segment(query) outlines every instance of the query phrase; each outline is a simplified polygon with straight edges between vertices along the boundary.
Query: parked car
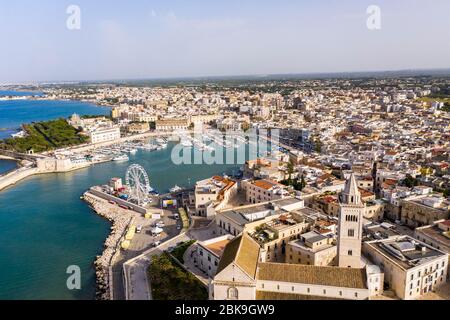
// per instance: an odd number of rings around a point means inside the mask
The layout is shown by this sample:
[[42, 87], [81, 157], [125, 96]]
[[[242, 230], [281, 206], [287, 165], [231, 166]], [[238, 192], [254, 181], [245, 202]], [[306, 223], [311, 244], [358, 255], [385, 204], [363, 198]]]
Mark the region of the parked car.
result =
[[161, 245], [161, 242], [159, 241], [157, 241], [153, 243], [154, 248], [155, 247], [159, 247], [157, 246]]
[[141, 233], [142, 232], [142, 228], [144, 227], [140, 226], [137, 226], [136, 231], [136, 233]]

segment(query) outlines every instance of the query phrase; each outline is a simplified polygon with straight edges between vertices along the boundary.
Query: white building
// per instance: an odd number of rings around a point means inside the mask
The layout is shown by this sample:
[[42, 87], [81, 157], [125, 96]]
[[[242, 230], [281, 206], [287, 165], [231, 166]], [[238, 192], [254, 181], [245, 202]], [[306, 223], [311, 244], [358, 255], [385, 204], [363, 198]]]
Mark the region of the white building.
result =
[[363, 269], [311, 266], [295, 264], [260, 262], [259, 245], [248, 235], [244, 233], [231, 241], [227, 246], [220, 261], [216, 275], [210, 283], [210, 299], [219, 300], [285, 300], [289, 299], [298, 300], [342, 299], [355, 300], [363, 300], [382, 293], [382, 275], [376, 267], [372, 266]]
[[113, 141], [117, 140], [121, 138], [120, 128], [118, 127], [113, 127], [111, 128], [101, 128], [94, 131], [90, 132], [90, 137], [91, 143], [95, 144], [104, 142]]
[[337, 254], [337, 249], [333, 238], [324, 236], [315, 231], [314, 231], [303, 234], [300, 235], [300, 239], [295, 240], [288, 243], [286, 249], [286, 263], [293, 264], [298, 264], [318, 266], [330, 266], [334, 264]]
[[246, 201], [250, 203], [254, 204], [271, 201], [284, 198], [289, 196], [289, 192], [287, 191], [285, 186], [278, 183], [274, 181], [262, 179], [263, 180], [244, 180], [242, 183], [242, 187], [245, 191], [246, 197]]
[[410, 300], [415, 299], [428, 292], [432, 291], [446, 282], [448, 266], [448, 254], [432, 247], [409, 236], [399, 236], [386, 239], [367, 242], [364, 243], [363, 250], [366, 256], [373, 262], [380, 267], [384, 274], [385, 281], [398, 297], [405, 300]]
[[195, 190], [195, 208], [196, 214], [200, 216], [211, 217], [215, 215], [215, 211], [220, 209], [228, 203], [229, 199], [235, 195], [238, 190], [238, 186], [236, 182], [227, 178], [219, 176], [214, 176], [214, 177], [197, 182]]
[[226, 246], [234, 237], [230, 235], [227, 235], [196, 243], [196, 263], [197, 267], [205, 273], [212, 279], [216, 273], [218, 265], [223, 253]]

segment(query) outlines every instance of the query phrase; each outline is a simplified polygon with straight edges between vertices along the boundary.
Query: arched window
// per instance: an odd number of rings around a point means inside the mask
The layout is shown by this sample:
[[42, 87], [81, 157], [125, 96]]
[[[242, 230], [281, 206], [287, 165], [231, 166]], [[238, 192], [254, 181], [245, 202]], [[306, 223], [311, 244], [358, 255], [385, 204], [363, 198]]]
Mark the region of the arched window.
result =
[[233, 287], [230, 287], [228, 290], [228, 299], [231, 300], [237, 300], [238, 298], [238, 292], [237, 288]]

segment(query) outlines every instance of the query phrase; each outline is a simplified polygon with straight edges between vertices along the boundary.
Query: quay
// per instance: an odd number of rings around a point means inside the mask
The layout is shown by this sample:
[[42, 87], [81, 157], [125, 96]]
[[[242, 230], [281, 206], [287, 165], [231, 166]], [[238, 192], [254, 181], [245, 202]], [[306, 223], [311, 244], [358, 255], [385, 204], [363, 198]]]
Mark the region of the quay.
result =
[[[156, 201], [152, 207], [146, 209], [148, 214], [131, 209], [126, 209], [120, 206], [117, 198], [112, 201], [96, 192], [95, 187], [84, 193], [82, 199], [100, 216], [112, 222], [111, 233], [106, 240], [104, 251], [94, 262], [96, 273], [97, 292], [95, 297], [100, 300], [123, 300], [135, 297], [146, 299], [151, 297], [146, 283], [135, 282], [137, 278], [141, 279], [146, 277], [146, 268], [134, 270], [135, 265], [132, 261], [138, 261], [142, 267], [147, 266], [147, 262], [135, 258], [149, 252], [156, 253], [166, 249], [177, 241], [186, 240], [185, 231], [180, 231], [177, 226], [179, 222], [173, 218], [174, 212], [168, 209], [162, 209]], [[127, 249], [122, 249], [122, 243], [126, 238], [128, 229], [134, 226], [140, 226], [143, 231], [135, 234]], [[151, 231], [157, 220], [165, 223], [164, 231], [160, 236], [154, 236]], [[155, 241], [160, 241], [161, 245], [154, 247]]]
[[111, 204], [88, 191], [83, 196], [83, 200], [87, 202], [98, 215], [108, 220], [112, 223], [111, 232], [104, 245], [105, 247], [103, 253], [99, 256], [97, 258], [94, 263], [96, 271], [96, 279], [97, 285], [96, 298], [100, 300], [108, 300], [112, 298], [112, 290], [110, 285], [112, 276], [111, 272], [111, 268], [117, 256], [117, 251], [119, 250], [121, 241], [125, 234], [127, 229], [133, 222], [135, 218], [133, 212]]
[[105, 162], [111, 161], [112, 159], [102, 160], [78, 164], [71, 163], [70, 159], [59, 158], [51, 155], [51, 153], [67, 152], [71, 152], [75, 154], [95, 150], [99, 148], [111, 146], [133, 141], [138, 141], [154, 137], [173, 136], [176, 132], [150, 132], [126, 137], [117, 140], [94, 144], [89, 144], [67, 148], [55, 150], [50, 153], [48, 152], [40, 154], [25, 154], [4, 150], [0, 150], [0, 159], [4, 159], [21, 161], [24, 165], [16, 170], [0, 176], [0, 191], [21, 181], [36, 174], [61, 173], [75, 171], [94, 165]]

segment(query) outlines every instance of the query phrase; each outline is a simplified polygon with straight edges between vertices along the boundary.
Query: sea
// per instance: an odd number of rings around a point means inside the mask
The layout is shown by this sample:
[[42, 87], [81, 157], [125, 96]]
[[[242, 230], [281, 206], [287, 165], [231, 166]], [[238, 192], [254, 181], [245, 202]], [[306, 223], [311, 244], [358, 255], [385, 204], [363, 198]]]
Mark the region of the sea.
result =
[[110, 113], [110, 109], [106, 107], [99, 107], [95, 105], [87, 103], [75, 101], [34, 100], [9, 100], [7, 101], [0, 101], [0, 140], [11, 137], [11, 134], [16, 133], [20, 130], [22, 124], [39, 121], [43, 121], [60, 118], [66, 118], [70, 116], [74, 113], [78, 113], [80, 115], [107, 115]]
[[[175, 143], [171, 142], [166, 150], [150, 151], [139, 150], [135, 155], [130, 155], [130, 162], [108, 162], [70, 173], [39, 175], [28, 178], [0, 192], [0, 299], [12, 300], [19, 299], [35, 300], [37, 299], [90, 300], [95, 298], [95, 273], [93, 265], [96, 256], [101, 254], [104, 242], [110, 231], [110, 223], [95, 214], [79, 197], [92, 186], [107, 183], [111, 177], [124, 177], [128, 166], [135, 163], [143, 166], [148, 173], [151, 186], [161, 192], [166, 192], [175, 185], [186, 187], [192, 186], [196, 181], [216, 175], [237, 173], [242, 164], [218, 165], [177, 165], [170, 159]], [[0, 127], [15, 127], [23, 121], [28, 122], [69, 115], [74, 112], [81, 114], [103, 113], [105, 109], [77, 102], [55, 101], [12, 101], [0, 103], [0, 114], [6, 111], [6, 117], [1, 117]], [[69, 267], [75, 265], [81, 268], [81, 290], [72, 291], [67, 288], [66, 281], [69, 276], [66, 272]], [[7, 170], [11, 163], [0, 160], [0, 170]]]

